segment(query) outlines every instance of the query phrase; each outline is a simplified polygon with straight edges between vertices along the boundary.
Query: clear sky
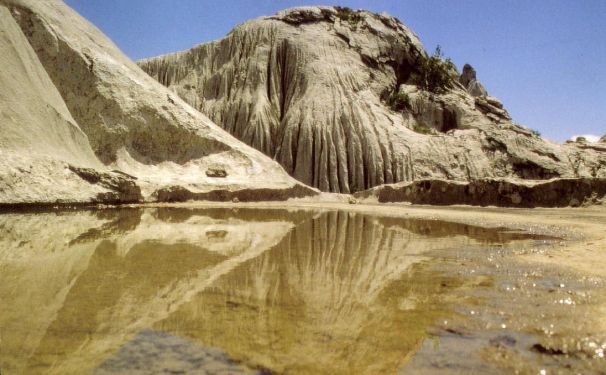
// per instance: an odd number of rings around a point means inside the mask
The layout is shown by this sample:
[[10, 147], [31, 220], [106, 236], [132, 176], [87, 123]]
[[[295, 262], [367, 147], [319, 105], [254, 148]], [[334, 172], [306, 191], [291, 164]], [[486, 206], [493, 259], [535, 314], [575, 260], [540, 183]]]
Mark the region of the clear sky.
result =
[[[602, 135], [606, 133], [606, 0], [391, 0], [343, 0], [339, 1], [323, 0], [322, 5], [340, 5], [380, 12], [385, 11], [397, 17], [416, 32], [430, 53], [438, 43], [447, 57], [451, 57], [460, 69], [467, 61], [476, 68], [478, 75], [490, 94], [500, 98], [516, 122], [538, 130], [547, 138], [561, 142], [573, 135], [586, 134]], [[302, 5], [315, 5], [319, 3], [291, 0], [66, 0], [66, 2], [103, 31], [133, 60], [190, 48], [199, 43], [220, 38], [237, 24], [262, 15], [270, 15], [281, 9]]]

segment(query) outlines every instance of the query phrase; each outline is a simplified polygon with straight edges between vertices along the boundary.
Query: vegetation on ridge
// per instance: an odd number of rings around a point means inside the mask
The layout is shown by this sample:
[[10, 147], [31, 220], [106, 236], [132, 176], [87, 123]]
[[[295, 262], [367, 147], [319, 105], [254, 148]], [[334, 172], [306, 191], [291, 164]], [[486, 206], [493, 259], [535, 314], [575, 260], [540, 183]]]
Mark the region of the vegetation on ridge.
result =
[[337, 13], [337, 17], [353, 26], [354, 26], [362, 20], [362, 16], [359, 13], [348, 7], [344, 7], [336, 6], [335, 9]]
[[450, 59], [448, 58], [444, 60], [442, 51], [440, 46], [438, 44], [433, 55], [429, 57], [422, 57], [416, 71], [411, 74], [411, 82], [423, 89], [437, 94], [441, 94], [454, 87], [454, 83], [453, 72], [456, 72], [456, 68]]

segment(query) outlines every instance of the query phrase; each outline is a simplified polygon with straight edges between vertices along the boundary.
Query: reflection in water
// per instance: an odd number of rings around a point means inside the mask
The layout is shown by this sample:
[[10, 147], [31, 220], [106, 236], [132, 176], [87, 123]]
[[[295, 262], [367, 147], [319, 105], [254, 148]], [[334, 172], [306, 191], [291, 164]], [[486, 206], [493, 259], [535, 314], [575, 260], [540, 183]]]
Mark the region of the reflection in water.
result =
[[[228, 356], [240, 363], [242, 372], [246, 366], [278, 373], [338, 374], [367, 373], [395, 373], [422, 342], [428, 325], [446, 313], [443, 295], [458, 282], [416, 272], [425, 252], [437, 248], [466, 246], [487, 241], [521, 239], [523, 235], [442, 222], [379, 218], [355, 213], [239, 209], [125, 209], [68, 213], [0, 214], [0, 368], [7, 373], [82, 374], [112, 366], [114, 373], [126, 354], [139, 347], [141, 336], [154, 341], [181, 335], [180, 346], [199, 345], [201, 349], [186, 349], [185, 353], [221, 349]], [[194, 355], [170, 359], [172, 366], [191, 373]], [[149, 361], [138, 359], [150, 366], [160, 366], [156, 353]], [[140, 336], [146, 331], [162, 333]], [[196, 366], [203, 368], [207, 362], [201, 361]]]

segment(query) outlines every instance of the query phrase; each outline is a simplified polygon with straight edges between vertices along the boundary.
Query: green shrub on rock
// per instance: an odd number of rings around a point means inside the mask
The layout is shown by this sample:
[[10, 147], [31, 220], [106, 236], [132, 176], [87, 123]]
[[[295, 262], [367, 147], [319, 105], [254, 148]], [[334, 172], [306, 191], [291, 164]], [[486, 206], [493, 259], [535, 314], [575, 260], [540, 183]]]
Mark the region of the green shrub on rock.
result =
[[406, 93], [400, 92], [393, 92], [387, 99], [386, 103], [392, 110], [397, 111], [403, 111], [412, 109], [411, 102], [409, 97]]
[[425, 124], [421, 123], [416, 123], [413, 127], [413, 131], [414, 131], [421, 134], [432, 134], [431, 128]]
[[429, 57], [422, 57], [416, 71], [411, 74], [411, 79], [413, 83], [422, 89], [438, 94], [441, 94], [454, 87], [453, 71], [456, 72], [456, 68], [449, 58], [444, 60], [440, 46], [438, 45], [433, 55]]
[[337, 13], [337, 17], [343, 21], [347, 22], [353, 25], [354, 25], [361, 21], [362, 19], [361, 15], [359, 13], [348, 7], [342, 7], [336, 6], [335, 9]]

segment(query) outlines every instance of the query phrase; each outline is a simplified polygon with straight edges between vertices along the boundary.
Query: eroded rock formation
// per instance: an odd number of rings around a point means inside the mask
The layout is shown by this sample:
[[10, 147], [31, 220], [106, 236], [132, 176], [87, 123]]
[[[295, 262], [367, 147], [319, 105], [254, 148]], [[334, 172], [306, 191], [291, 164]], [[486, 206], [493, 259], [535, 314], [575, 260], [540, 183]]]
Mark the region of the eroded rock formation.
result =
[[469, 64], [465, 64], [461, 75], [459, 81], [465, 88], [469, 94], [475, 97], [488, 95], [487, 91], [481, 83], [477, 80], [476, 73], [475, 69]]
[[[107, 200], [114, 202], [132, 202], [141, 199], [140, 190], [133, 184], [130, 178], [105, 170], [95, 156], [86, 136], [78, 126], [29, 43], [7, 8], [0, 6], [0, 82], [0, 203], [11, 203], [61, 201], [79, 202]], [[83, 180], [76, 170], [94, 170], [98, 179], [94, 182]], [[101, 181], [113, 181], [113, 184], [97, 184]]]
[[[16, 0], [0, 0], [1, 43], [0, 98], [2, 129], [0, 136], [0, 204], [41, 203], [106, 202], [115, 203], [155, 199], [156, 191], [178, 187], [193, 194], [262, 189], [257, 195], [262, 199], [275, 196], [288, 197], [291, 189], [312, 194], [284, 172], [279, 164], [234, 138], [146, 74], [97, 29], [60, 1]], [[224, 170], [225, 178], [208, 177], [206, 170]]]
[[[349, 193], [362, 190], [381, 184], [430, 178], [464, 181], [480, 178], [507, 178], [538, 179], [606, 176], [606, 155], [598, 150], [580, 149], [574, 145], [557, 145], [543, 139], [528, 129], [512, 123], [502, 104], [481, 90], [470, 66], [463, 78], [477, 84], [469, 91], [457, 82], [443, 94], [436, 94], [420, 88], [413, 79], [427, 55], [417, 36], [394, 17], [336, 7], [304, 7], [291, 9], [239, 25], [221, 40], [196, 46], [190, 50], [140, 61], [139, 65], [153, 77], [239, 139], [277, 160], [289, 173], [300, 181], [326, 191]], [[402, 96], [396, 111], [386, 105], [395, 94]]]

